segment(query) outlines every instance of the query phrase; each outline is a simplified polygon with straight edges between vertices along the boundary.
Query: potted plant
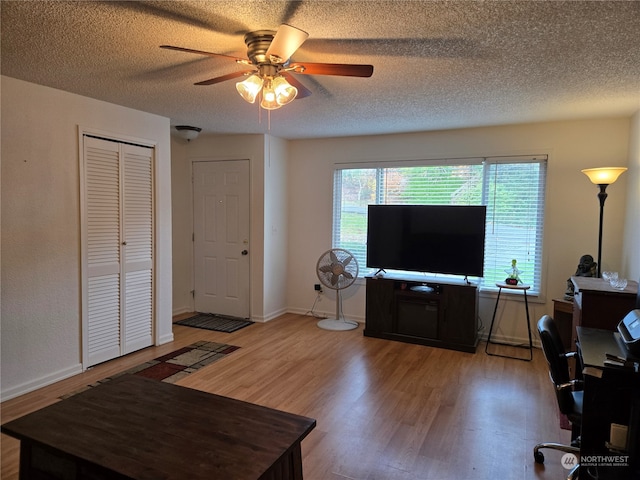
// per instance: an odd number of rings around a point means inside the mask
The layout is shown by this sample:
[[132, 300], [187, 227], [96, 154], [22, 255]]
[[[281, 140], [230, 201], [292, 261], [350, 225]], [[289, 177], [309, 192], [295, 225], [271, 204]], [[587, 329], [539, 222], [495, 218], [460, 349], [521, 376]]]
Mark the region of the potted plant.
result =
[[522, 282], [519, 276], [520, 273], [522, 273], [517, 267], [517, 260], [512, 258], [511, 267], [505, 270], [506, 273], [508, 273], [508, 277], [505, 279], [505, 283], [509, 285], [517, 285]]

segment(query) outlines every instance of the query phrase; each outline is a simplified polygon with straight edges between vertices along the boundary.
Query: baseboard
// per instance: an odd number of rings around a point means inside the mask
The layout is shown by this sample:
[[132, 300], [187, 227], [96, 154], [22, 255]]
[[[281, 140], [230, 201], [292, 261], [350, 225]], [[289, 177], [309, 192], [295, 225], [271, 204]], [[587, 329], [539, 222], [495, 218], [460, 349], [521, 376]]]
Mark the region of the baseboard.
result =
[[[513, 337], [492, 333], [491, 340], [492, 342], [501, 343], [514, 346], [524, 345], [528, 346], [529, 342], [528, 338]], [[538, 338], [532, 335], [532, 343], [534, 348], [541, 348], [540, 342]], [[479, 336], [480, 341], [487, 341], [488, 334], [484, 333]]]
[[[335, 310], [330, 312], [324, 311], [317, 311], [317, 310], [313, 312], [313, 315], [320, 319], [329, 318], [335, 318]], [[302, 315], [311, 316], [310, 312], [308, 310], [304, 310], [295, 308], [291, 308], [287, 310], [287, 313]], [[347, 320], [355, 321], [359, 323], [365, 323], [365, 318], [360, 316], [347, 315]]]
[[271, 313], [264, 316], [256, 316], [252, 315], [251, 317], [251, 321], [264, 323], [272, 320], [286, 313], [288, 313], [288, 309], [280, 309], [272, 313], [271, 311]]
[[191, 306], [186, 306], [176, 309], [174, 309], [172, 313], [172, 316], [180, 315], [180, 314], [193, 312], [193, 307]]
[[174, 336], [172, 332], [161, 336], [158, 340], [156, 344], [156, 345], [160, 345], [171, 342], [174, 340]]
[[83, 372], [82, 365], [77, 363], [76, 365], [58, 371], [31, 381], [23, 383], [14, 387], [9, 388], [0, 392], [0, 396], [2, 401], [8, 400], [60, 381]]

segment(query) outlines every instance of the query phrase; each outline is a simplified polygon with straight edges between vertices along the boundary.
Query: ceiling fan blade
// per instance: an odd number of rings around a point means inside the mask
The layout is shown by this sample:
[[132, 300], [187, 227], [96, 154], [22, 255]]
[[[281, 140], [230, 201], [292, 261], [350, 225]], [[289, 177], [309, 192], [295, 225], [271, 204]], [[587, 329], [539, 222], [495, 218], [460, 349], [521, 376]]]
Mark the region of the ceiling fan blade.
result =
[[304, 50], [306, 53], [325, 54], [347, 53], [351, 55], [367, 55], [374, 51], [379, 56], [418, 58], [476, 58], [484, 56], [483, 48], [475, 41], [461, 38], [434, 37], [436, 38], [377, 38], [355, 39], [332, 39], [312, 38], [305, 42]]
[[347, 64], [309, 63], [311, 62], [296, 62], [289, 65], [289, 69], [294, 72], [309, 75], [328, 75], [343, 76], [366, 77], [372, 77], [374, 67], [371, 65]]
[[187, 48], [168, 45], [161, 45], [160, 48], [171, 50], [202, 55], [214, 57], [220, 57], [232, 59], [238, 63], [251, 64], [251, 62], [247, 59], [242, 58], [228, 55], [197, 50]]
[[203, 81], [195, 83], [194, 85], [210, 85], [219, 83], [236, 78], [254, 73], [254, 70], [247, 70], [245, 71], [241, 71], [235, 72]]
[[291, 0], [287, 2], [287, 5], [281, 19], [281, 23], [288, 23], [292, 19], [299, 8], [302, 4], [302, 2], [298, 0]]
[[310, 96], [312, 92], [307, 88], [294, 76], [283, 70], [282, 74], [291, 85], [295, 87], [298, 91], [296, 97], [297, 99], [304, 98]]
[[308, 33], [295, 27], [286, 24], [282, 24], [276, 33], [266, 53], [266, 57], [275, 63], [285, 63], [301, 45], [302, 45], [309, 35]]
[[190, 5], [183, 2], [148, 2], [125, 0], [98, 0], [98, 2], [111, 8], [117, 8], [126, 9], [135, 14], [144, 14], [190, 26], [198, 27], [229, 35], [239, 35], [243, 32], [247, 31], [248, 27], [242, 22], [217, 14], [213, 14], [205, 9], [198, 5]]

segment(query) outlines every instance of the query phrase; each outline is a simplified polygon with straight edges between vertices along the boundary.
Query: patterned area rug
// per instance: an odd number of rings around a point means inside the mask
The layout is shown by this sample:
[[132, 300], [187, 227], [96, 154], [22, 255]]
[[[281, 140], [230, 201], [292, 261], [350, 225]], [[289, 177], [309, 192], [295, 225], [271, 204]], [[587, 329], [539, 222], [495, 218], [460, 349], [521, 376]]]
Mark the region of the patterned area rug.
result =
[[175, 322], [175, 324], [210, 330], [225, 332], [230, 333], [252, 324], [253, 322], [245, 319], [215, 314], [203, 313], [199, 313], [191, 317]]
[[239, 349], [241, 347], [214, 342], [200, 341], [182, 348], [109, 377], [105, 378], [64, 396], [60, 398], [67, 398], [123, 375], [128, 374], [133, 374], [169, 383], [173, 383], [205, 366], [214, 362]]

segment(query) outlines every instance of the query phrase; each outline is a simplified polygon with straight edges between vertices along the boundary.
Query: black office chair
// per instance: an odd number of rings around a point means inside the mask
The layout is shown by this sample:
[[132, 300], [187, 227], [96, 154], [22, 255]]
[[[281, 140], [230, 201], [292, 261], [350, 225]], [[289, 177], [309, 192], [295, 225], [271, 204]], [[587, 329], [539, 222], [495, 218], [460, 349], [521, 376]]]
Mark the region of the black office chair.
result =
[[[578, 446], [581, 426], [583, 398], [583, 393], [581, 389], [581, 380], [571, 380], [568, 358], [577, 357], [576, 352], [566, 352], [556, 324], [550, 316], [544, 315], [538, 322], [537, 327], [543, 351], [549, 367], [550, 378], [555, 388], [556, 396], [560, 412], [566, 415], [572, 426], [571, 445], [567, 445], [556, 443], [540, 443], [534, 447], [534, 460], [538, 463], [544, 463], [544, 456], [540, 449], [547, 448], [578, 455], [581, 451]], [[568, 478], [575, 478], [580, 465], [576, 465], [569, 473]]]

